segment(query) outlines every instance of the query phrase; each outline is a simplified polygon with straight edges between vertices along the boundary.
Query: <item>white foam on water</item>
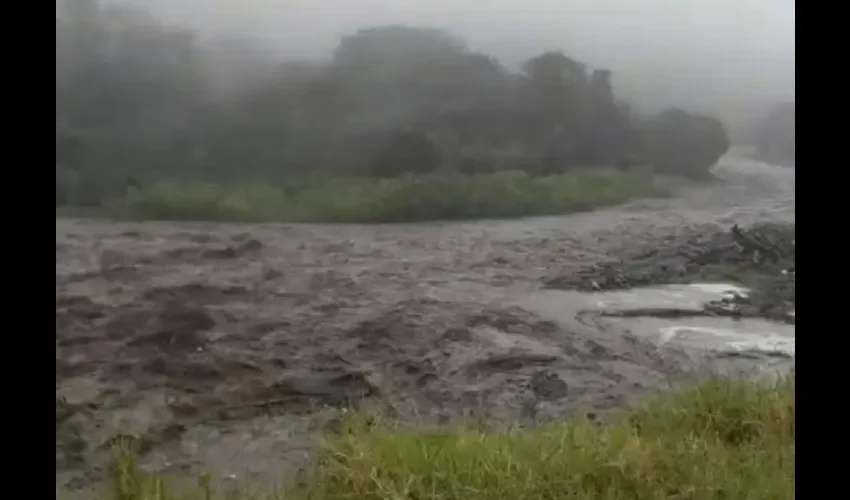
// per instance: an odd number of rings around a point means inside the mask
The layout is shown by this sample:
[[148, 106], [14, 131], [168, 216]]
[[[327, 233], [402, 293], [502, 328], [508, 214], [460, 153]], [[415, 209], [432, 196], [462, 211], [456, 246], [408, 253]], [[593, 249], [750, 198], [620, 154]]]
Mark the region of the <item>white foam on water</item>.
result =
[[628, 290], [597, 292], [593, 293], [597, 298], [595, 306], [602, 309], [624, 309], [630, 307], [673, 307], [687, 309], [701, 309], [708, 302], [730, 298], [736, 295], [745, 297], [751, 293], [749, 289], [737, 285], [722, 283], [698, 283], [696, 284], [670, 285], [655, 287], [636, 288]]
[[737, 351], [755, 351], [769, 353], [779, 353], [786, 354], [790, 356], [795, 356], [795, 339], [781, 336], [772, 336], [742, 341], [729, 342], [726, 346]]
[[710, 294], [716, 294], [722, 296], [727, 296], [732, 294], [736, 294], [742, 296], [746, 296], [751, 292], [747, 288], [735, 285], [722, 283], [697, 283], [695, 284], [683, 285], [683, 288], [689, 288], [693, 290]]
[[794, 326], [758, 318], [707, 317], [698, 315], [707, 303], [735, 296], [746, 296], [751, 290], [737, 285], [725, 283], [699, 283], [695, 284], [669, 285], [613, 291], [599, 291], [590, 293], [570, 291], [544, 291], [524, 300], [521, 305], [554, 320], [568, 322], [575, 320], [575, 311], [593, 309], [612, 311], [626, 311], [638, 309], [673, 308], [698, 313], [691, 319], [669, 319], [652, 317], [604, 319], [609, 322], [620, 324], [630, 331], [660, 344], [675, 344], [691, 348], [725, 352], [759, 352], [767, 354], [775, 353], [793, 356], [795, 351]]
[[[777, 333], [759, 332], [745, 332], [719, 328], [695, 326], [680, 326], [662, 327], [660, 331], [659, 345], [663, 345], [669, 342], [679, 340], [688, 340], [684, 337], [694, 336], [700, 338], [701, 342], [709, 345], [716, 344], [715, 348], [720, 350], [743, 351], [755, 351], [769, 353], [780, 353], [795, 356], [795, 338]], [[706, 341], [705, 336], [713, 337], [714, 342]]]

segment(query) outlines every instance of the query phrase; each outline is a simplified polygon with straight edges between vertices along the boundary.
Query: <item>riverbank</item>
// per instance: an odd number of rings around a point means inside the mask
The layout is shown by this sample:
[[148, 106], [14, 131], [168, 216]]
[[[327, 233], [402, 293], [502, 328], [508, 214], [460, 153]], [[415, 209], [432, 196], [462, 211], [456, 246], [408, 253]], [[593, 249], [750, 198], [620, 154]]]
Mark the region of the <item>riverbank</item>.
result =
[[344, 419], [319, 451], [318, 466], [301, 479], [307, 482], [288, 492], [253, 491], [249, 484], [243, 488], [200, 481], [200, 486], [186, 491], [173, 490], [163, 478], [141, 473], [128, 453], [121, 453], [116, 469], [114, 490], [104, 500], [137, 500], [208, 499], [227, 493], [231, 499], [287, 498], [377, 500], [404, 498], [438, 498], [463, 500], [614, 499], [687, 497], [693, 499], [742, 498], [754, 499], [794, 499], [795, 427], [795, 389], [793, 377], [772, 384], [716, 379], [699, 386], [656, 397], [627, 414], [614, 417], [611, 423], [600, 423], [591, 416], [529, 429], [497, 429], [472, 425], [456, 430], [426, 430], [394, 425], [361, 415]]
[[329, 178], [293, 185], [257, 184], [225, 185], [197, 182], [161, 182], [130, 190], [122, 197], [106, 203], [98, 212], [117, 219], [246, 222], [383, 223], [415, 222], [446, 220], [511, 218], [540, 215], [562, 215], [615, 205], [636, 199], [672, 196], [676, 181], [647, 172], [621, 172], [611, 169], [579, 169], [568, 173], [539, 176], [517, 171], [470, 175], [445, 173], [387, 179], [347, 178]]
[[604, 333], [571, 317], [564, 326], [516, 303], [518, 299], [538, 294], [542, 280], [647, 248], [675, 248], [694, 231], [716, 231], [737, 222], [746, 228], [753, 219], [793, 219], [793, 195], [784, 178], [760, 177], [785, 171], [748, 164], [728, 164], [730, 182], [688, 189], [688, 196], [646, 201], [564, 217], [410, 225], [334, 225], [119, 223], [89, 220], [56, 220], [56, 260], [57, 486], [82, 490], [103, 480], [111, 457], [108, 446], [118, 436], [138, 436], [146, 452], [137, 457], [144, 469], [191, 478], [208, 471], [221, 481], [235, 474], [239, 484], [264, 484], [300, 467], [305, 456], [315, 451], [313, 436], [355, 396], [394, 409], [401, 421], [454, 421], [467, 415], [517, 423], [558, 422], [592, 411], [599, 415], [618, 410], [692, 375], [694, 360], [617, 330]]

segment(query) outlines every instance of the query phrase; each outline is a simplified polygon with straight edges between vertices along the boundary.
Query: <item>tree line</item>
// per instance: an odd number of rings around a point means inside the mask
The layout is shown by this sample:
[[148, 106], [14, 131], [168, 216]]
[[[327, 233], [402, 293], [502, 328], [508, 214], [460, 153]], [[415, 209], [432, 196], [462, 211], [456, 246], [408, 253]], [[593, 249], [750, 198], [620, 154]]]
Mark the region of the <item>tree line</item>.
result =
[[435, 28], [399, 25], [368, 27], [342, 38], [327, 63], [282, 61], [243, 40], [202, 40], [189, 30], [165, 25], [143, 10], [104, 5], [96, 0], [67, 0], [56, 5], [56, 195], [57, 205], [95, 206], [134, 187], [165, 179], [202, 179], [223, 184], [242, 180], [285, 181], [318, 174], [384, 177], [428, 173], [446, 169], [472, 174], [515, 169], [545, 175], [579, 167], [647, 165], [660, 172], [702, 176], [730, 148], [726, 130], [717, 119], [673, 109], [650, 115], [637, 112], [615, 95], [613, 71], [592, 67], [554, 49], [531, 58], [519, 68], [508, 68], [493, 56], [474, 51], [458, 36]]

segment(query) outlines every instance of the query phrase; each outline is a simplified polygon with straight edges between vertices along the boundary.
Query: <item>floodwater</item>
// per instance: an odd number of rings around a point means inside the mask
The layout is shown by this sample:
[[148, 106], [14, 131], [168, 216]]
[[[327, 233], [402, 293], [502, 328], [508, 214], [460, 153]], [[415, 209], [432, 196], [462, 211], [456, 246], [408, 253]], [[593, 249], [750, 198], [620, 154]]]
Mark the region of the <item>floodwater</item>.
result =
[[660, 348], [678, 348], [709, 360], [745, 359], [757, 373], [765, 369], [784, 371], [791, 368], [795, 354], [795, 326], [758, 318], [735, 318], [723, 316], [707, 316], [702, 307], [709, 302], [716, 301], [735, 295], [745, 295], [749, 291], [735, 285], [719, 283], [701, 283], [686, 285], [671, 285], [591, 293], [571, 291], [545, 290], [530, 294], [517, 301], [518, 306], [564, 325], [580, 322], [594, 326], [602, 335], [632, 334], [648, 340]]
[[257, 482], [272, 479], [305, 463], [314, 447], [314, 437], [351, 404], [374, 405], [403, 420], [445, 422], [474, 415], [508, 419], [554, 419], [585, 412], [603, 413], [628, 406], [636, 397], [669, 387], [670, 380], [688, 379], [702, 359], [737, 367], [765, 367], [793, 351], [793, 328], [749, 320], [684, 317], [676, 319], [607, 317], [597, 312], [647, 303], [695, 307], [718, 290], [670, 288], [590, 295], [540, 290], [544, 278], [652, 246], [675, 245], [696, 231], [766, 220], [795, 221], [794, 171], [729, 156], [716, 169], [725, 182], [685, 190], [679, 198], [643, 201], [583, 214], [505, 221], [371, 226], [120, 223], [64, 219], [56, 222], [56, 323], [57, 485], [81, 489], [103, 478], [110, 458], [109, 445], [118, 435], [136, 435], [144, 446], [143, 465], [184, 477], [200, 471]]

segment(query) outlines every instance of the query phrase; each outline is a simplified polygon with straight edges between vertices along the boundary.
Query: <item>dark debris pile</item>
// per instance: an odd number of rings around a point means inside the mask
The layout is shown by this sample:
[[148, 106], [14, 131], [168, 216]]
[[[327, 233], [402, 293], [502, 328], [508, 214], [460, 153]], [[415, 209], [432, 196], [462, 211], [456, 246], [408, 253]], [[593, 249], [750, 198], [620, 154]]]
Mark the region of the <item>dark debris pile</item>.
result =
[[793, 322], [792, 312], [795, 301], [795, 224], [779, 223], [761, 223], [745, 229], [733, 226], [730, 230], [702, 233], [685, 240], [654, 248], [629, 259], [604, 262], [578, 272], [554, 277], [544, 283], [549, 288], [589, 291], [613, 290], [665, 284], [680, 284], [703, 281], [737, 282], [753, 291], [749, 297], [739, 297], [708, 306], [706, 310], [718, 314], [758, 316]]

